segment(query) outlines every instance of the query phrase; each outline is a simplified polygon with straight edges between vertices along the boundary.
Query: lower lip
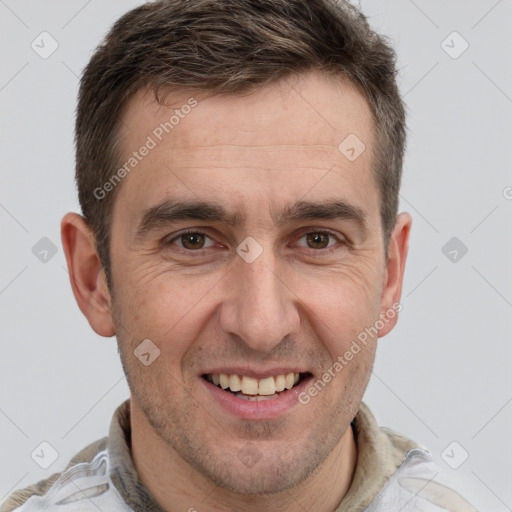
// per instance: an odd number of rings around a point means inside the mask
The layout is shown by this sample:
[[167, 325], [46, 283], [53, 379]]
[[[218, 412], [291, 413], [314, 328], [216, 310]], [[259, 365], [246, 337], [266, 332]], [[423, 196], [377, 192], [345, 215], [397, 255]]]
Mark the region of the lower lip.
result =
[[216, 403], [232, 414], [242, 419], [255, 420], [268, 420], [277, 418], [283, 415], [297, 405], [298, 401], [298, 396], [303, 392], [312, 376], [309, 375], [290, 390], [281, 392], [278, 398], [260, 401], [253, 401], [245, 400], [236, 396], [229, 391], [225, 391], [203, 378], [199, 378]]

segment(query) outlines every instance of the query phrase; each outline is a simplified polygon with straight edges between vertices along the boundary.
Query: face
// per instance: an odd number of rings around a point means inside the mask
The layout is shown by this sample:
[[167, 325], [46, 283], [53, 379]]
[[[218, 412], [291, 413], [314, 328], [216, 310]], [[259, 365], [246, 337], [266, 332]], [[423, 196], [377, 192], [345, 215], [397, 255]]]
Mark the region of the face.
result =
[[[273, 84], [250, 95], [203, 97], [196, 93], [171, 93], [166, 100], [167, 106], [159, 106], [150, 92], [140, 91], [127, 105], [122, 132], [125, 162], [137, 151], [137, 162], [120, 184], [113, 211], [111, 249], [114, 326], [134, 405], [165, 445], [202, 474], [221, 486], [243, 494], [274, 493], [293, 487], [310, 475], [341, 441], [357, 411], [368, 382], [374, 359], [376, 338], [372, 339], [338, 371], [332, 369], [364, 329], [372, 326], [391, 304], [386, 294], [387, 269], [379, 212], [380, 198], [371, 169], [371, 150], [375, 143], [371, 113], [366, 101], [351, 84], [312, 73]], [[358, 158], [338, 146], [352, 133], [367, 147]], [[335, 375], [304, 405], [298, 399], [330, 370]], [[143, 340], [152, 340], [143, 345], [147, 366], [134, 355]], [[277, 377], [299, 373], [299, 380], [289, 391], [296, 377]], [[221, 388], [228, 383], [242, 395]]]

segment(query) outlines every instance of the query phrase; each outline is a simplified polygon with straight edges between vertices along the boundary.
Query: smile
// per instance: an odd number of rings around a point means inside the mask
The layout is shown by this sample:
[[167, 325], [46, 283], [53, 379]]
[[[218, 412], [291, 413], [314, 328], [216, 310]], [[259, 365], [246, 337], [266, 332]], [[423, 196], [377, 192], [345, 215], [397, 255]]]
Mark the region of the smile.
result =
[[296, 373], [283, 374], [259, 379], [247, 376], [243, 376], [235, 374], [230, 375], [221, 373], [222, 374], [207, 374], [202, 377], [219, 388], [232, 393], [239, 398], [250, 401], [258, 401], [271, 400], [279, 398], [280, 394], [286, 390], [290, 390], [301, 381], [306, 374]]

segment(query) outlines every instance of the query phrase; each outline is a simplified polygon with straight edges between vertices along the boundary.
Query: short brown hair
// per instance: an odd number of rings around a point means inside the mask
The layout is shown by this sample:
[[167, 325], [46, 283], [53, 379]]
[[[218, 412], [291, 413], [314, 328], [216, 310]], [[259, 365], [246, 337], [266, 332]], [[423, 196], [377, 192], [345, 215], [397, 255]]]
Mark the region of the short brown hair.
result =
[[242, 93], [290, 75], [315, 69], [351, 80], [366, 98], [374, 116], [376, 139], [373, 166], [381, 201], [381, 217], [386, 248], [395, 223], [406, 134], [405, 109], [396, 84], [396, 54], [384, 37], [372, 31], [365, 16], [345, 0], [161, 0], [145, 4], [128, 12], [117, 21], [95, 51], [84, 71], [80, 84], [75, 131], [77, 185], [82, 212], [94, 233], [98, 252], [110, 286], [110, 256], [109, 245], [112, 211], [117, 188], [100, 200], [94, 192], [111, 178], [121, 161], [119, 133], [123, 109], [130, 97], [142, 87], [151, 86], [159, 102], [158, 89], [207, 91], [217, 95]]

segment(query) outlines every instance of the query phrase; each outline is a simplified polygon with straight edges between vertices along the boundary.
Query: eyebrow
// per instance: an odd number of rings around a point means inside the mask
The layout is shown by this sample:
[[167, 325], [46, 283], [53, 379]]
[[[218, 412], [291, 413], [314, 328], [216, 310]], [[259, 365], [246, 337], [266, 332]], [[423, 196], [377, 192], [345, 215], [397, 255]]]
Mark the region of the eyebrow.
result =
[[[240, 210], [229, 212], [223, 204], [213, 201], [175, 200], [177, 199], [169, 198], [144, 211], [136, 230], [136, 239], [142, 239], [152, 231], [176, 222], [186, 220], [200, 220], [208, 222], [218, 222], [233, 227], [238, 227], [245, 223], [246, 215]], [[277, 225], [292, 221], [317, 220], [349, 220], [356, 221], [362, 228], [366, 228], [367, 215], [364, 210], [343, 200], [328, 200], [320, 202], [300, 201], [285, 207], [277, 215], [273, 215], [273, 219]]]

